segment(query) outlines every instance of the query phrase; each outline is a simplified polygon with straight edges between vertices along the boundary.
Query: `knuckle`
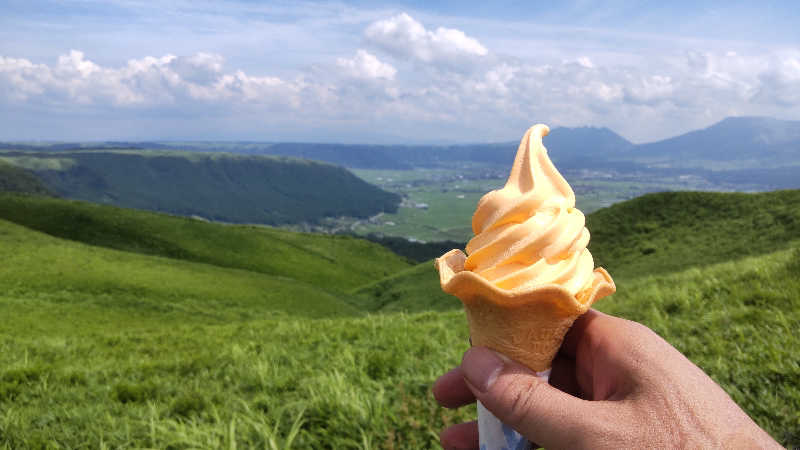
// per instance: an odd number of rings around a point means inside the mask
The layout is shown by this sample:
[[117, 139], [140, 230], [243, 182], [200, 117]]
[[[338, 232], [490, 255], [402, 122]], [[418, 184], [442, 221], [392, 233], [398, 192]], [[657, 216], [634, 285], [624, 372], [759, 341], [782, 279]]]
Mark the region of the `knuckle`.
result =
[[666, 351], [667, 343], [652, 329], [640, 323], [632, 321], [628, 321], [628, 328], [631, 339], [626, 340], [631, 344], [631, 352], [637, 354], [642, 353], [641, 357], [650, 356], [657, 351]]
[[541, 383], [536, 380], [531, 380], [527, 379], [520, 382], [511, 384], [507, 390], [506, 395], [509, 407], [509, 421], [513, 425], [518, 425], [527, 423], [534, 419], [535, 412], [538, 404], [540, 395]]

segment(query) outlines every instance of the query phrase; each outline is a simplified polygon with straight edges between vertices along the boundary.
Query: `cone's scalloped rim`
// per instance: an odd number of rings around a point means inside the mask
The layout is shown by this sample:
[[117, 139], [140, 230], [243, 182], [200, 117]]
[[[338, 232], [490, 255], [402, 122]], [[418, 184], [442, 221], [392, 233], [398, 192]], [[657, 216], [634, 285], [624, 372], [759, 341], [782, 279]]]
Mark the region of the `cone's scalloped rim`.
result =
[[527, 290], [510, 290], [497, 287], [481, 276], [471, 271], [463, 269], [466, 256], [460, 249], [453, 249], [435, 260], [435, 266], [439, 272], [441, 287], [443, 291], [456, 296], [468, 307], [476, 302], [487, 301], [493, 303], [498, 307], [511, 309], [529, 304], [533, 302], [551, 302], [566, 315], [580, 315], [586, 312], [596, 300], [612, 294], [616, 291], [615, 283], [605, 269], [601, 268], [594, 269], [594, 278], [590, 287], [574, 296], [561, 286], [556, 284], [543, 284]]

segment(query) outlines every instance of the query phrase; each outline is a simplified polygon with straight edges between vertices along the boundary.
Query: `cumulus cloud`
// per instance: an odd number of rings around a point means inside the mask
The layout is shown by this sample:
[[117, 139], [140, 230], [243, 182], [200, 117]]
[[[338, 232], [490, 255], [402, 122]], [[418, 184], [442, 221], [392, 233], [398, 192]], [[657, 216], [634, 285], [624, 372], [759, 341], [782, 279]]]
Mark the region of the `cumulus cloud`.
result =
[[800, 102], [800, 49], [780, 52], [772, 58], [771, 64], [767, 65], [764, 70], [758, 73], [758, 85], [753, 96], [756, 101], [767, 103], [775, 103], [786, 107], [797, 106]]
[[676, 87], [671, 76], [665, 75], [644, 75], [636, 77], [630, 77], [629, 82], [625, 84], [623, 90], [627, 99], [634, 103], [654, 103], [669, 100], [674, 92]]
[[486, 130], [495, 127], [499, 133], [512, 134], [512, 129], [523, 127], [530, 122], [543, 121], [554, 125], [575, 126], [590, 124], [608, 126], [630, 138], [638, 140], [652, 136], [662, 137], [700, 127], [730, 115], [785, 115], [800, 109], [800, 75], [798, 61], [785, 52], [780, 56], [752, 56], [726, 52], [721, 53], [705, 52], [701, 54], [686, 54], [673, 60], [665, 59], [652, 66], [599, 64], [587, 58], [576, 58], [553, 62], [521, 61], [507, 58], [473, 76], [452, 76], [438, 80], [435, 89], [426, 89], [424, 94], [430, 108], [452, 111], [453, 121], [471, 122]]
[[220, 77], [225, 59], [220, 55], [201, 52], [189, 57], [181, 58], [173, 57], [169, 62], [169, 68], [181, 77], [185, 81], [198, 84], [205, 84], [212, 83]]
[[30, 61], [26, 59], [13, 58], [0, 56], [0, 88], [4, 94], [1, 98], [14, 102], [23, 101], [31, 96], [44, 94], [44, 85], [50, 82], [51, 74], [49, 69], [46, 65], [34, 64]]
[[225, 119], [233, 112], [249, 119], [254, 130], [265, 122], [294, 121], [301, 128], [328, 124], [331, 128], [349, 126], [353, 130], [401, 128], [433, 138], [475, 141], [510, 139], [532, 122], [546, 122], [554, 126], [603, 125], [634, 139], [663, 136], [706, 125], [731, 114], [800, 115], [800, 48], [753, 52], [730, 50], [683, 50], [621, 62], [583, 53], [517, 58], [493, 51], [460, 30], [444, 28], [428, 29], [408, 14], [400, 14], [365, 26], [365, 47], [313, 66], [276, 76], [228, 67], [222, 55], [206, 52], [185, 56], [142, 56], [115, 67], [97, 63], [79, 50], [69, 51], [48, 64], [19, 57], [0, 56], [0, 106], [12, 111], [35, 105], [38, 111], [69, 112], [76, 108], [105, 115], [139, 111], [142, 117], [164, 111], [197, 111]]
[[272, 103], [291, 106], [300, 103], [296, 97], [305, 90], [304, 84], [296, 80], [283, 80], [279, 78], [251, 76], [241, 71], [226, 74], [223, 70], [223, 58], [218, 55], [200, 53], [186, 57], [167, 55], [156, 57], [149, 56], [131, 60], [124, 66], [118, 68], [102, 67], [86, 58], [82, 52], [74, 50], [60, 57], [54, 66], [33, 63], [25, 59], [0, 58], [0, 86], [12, 93], [8, 100], [14, 102], [42, 101], [59, 102], [72, 102], [87, 105], [123, 107], [127, 108], [147, 106], [182, 105], [197, 102]]
[[368, 26], [365, 32], [365, 37], [369, 43], [399, 58], [422, 61], [426, 63], [451, 62], [467, 58], [482, 57], [488, 55], [488, 49], [476, 39], [466, 35], [462, 30], [440, 27], [433, 31], [427, 29], [419, 22], [404, 12], [393, 17], [375, 22]]
[[382, 62], [375, 56], [362, 49], [358, 49], [354, 58], [337, 58], [337, 65], [344, 70], [347, 74], [356, 78], [365, 79], [382, 79], [393, 80], [397, 71], [392, 65]]
[[500, 65], [490, 68], [482, 79], [477, 80], [472, 87], [477, 92], [490, 92], [502, 96], [506, 95], [510, 93], [509, 84], [513, 79], [516, 73], [519, 72], [519, 68], [505, 63], [500, 64]]

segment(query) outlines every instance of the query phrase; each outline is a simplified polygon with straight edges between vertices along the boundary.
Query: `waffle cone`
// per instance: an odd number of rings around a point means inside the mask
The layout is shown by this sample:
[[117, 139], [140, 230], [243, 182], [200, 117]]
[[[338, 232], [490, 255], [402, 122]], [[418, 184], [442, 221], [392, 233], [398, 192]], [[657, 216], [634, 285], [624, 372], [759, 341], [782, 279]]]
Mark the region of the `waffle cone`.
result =
[[440, 281], [443, 291], [458, 297], [464, 304], [473, 345], [488, 347], [521, 363], [535, 371], [543, 371], [549, 368], [567, 332], [577, 317], [587, 311], [595, 301], [615, 292], [615, 283], [603, 268], [595, 268], [593, 281], [590, 287], [576, 295], [572, 295], [558, 284], [541, 285], [533, 289], [519, 292], [498, 288], [479, 275], [464, 269], [466, 255], [460, 250], [455, 249], [437, 259], [435, 263], [440, 275]]

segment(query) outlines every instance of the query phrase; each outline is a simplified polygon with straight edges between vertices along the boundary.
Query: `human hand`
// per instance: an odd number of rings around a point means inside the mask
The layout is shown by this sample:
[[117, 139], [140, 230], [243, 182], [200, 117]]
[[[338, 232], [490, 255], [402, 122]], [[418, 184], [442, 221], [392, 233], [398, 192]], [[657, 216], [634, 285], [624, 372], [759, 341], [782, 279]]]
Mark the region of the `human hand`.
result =
[[[484, 347], [473, 347], [464, 354], [461, 365], [440, 377], [433, 387], [434, 396], [443, 407], [456, 408], [478, 400], [499, 419], [532, 441], [547, 448], [626, 448], [637, 447], [660, 448], [782, 448], [747, 416], [717, 384], [673, 347], [643, 325], [590, 310], [573, 324], [553, 364], [549, 384], [539, 381], [529, 369]], [[444, 448], [478, 449], [477, 422], [453, 425], [441, 433], [441, 442]]]

